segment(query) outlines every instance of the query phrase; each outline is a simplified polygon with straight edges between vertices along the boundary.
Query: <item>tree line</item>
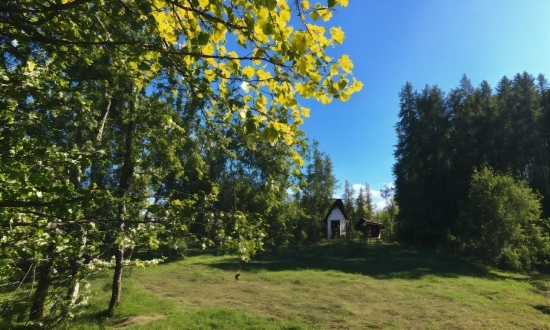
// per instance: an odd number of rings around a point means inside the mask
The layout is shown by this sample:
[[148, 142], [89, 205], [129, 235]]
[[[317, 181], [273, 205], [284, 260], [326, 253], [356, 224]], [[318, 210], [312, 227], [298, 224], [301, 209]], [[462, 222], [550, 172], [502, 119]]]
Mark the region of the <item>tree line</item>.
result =
[[417, 92], [409, 82], [399, 92], [400, 102], [399, 120], [395, 127], [398, 139], [395, 151], [396, 162], [393, 169], [399, 213], [396, 219], [396, 234], [400, 241], [422, 246], [442, 248], [452, 252], [476, 257], [489, 265], [517, 268], [526, 268], [549, 261], [548, 239], [550, 228], [548, 218], [550, 214], [550, 92], [548, 82], [542, 74], [535, 78], [526, 72], [515, 75], [512, 79], [503, 76], [494, 91], [486, 80], [475, 89], [465, 74], [458, 86], [446, 94], [437, 86], [427, 86]]

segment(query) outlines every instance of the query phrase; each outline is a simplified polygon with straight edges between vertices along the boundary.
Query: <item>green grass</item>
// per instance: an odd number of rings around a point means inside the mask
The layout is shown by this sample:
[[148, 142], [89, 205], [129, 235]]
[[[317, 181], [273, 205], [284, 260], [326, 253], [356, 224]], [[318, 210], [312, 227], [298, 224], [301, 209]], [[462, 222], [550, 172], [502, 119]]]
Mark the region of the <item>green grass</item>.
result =
[[421, 251], [397, 245], [351, 241], [335, 241], [291, 248], [277, 255], [266, 253], [257, 256], [252, 262], [242, 265], [240, 281], [234, 282], [234, 275], [240, 265], [235, 257], [201, 254], [147, 269], [125, 270], [122, 300], [114, 316], [108, 318], [102, 315], [109, 301], [110, 272], [95, 279], [92, 284], [96, 292], [84, 314], [69, 325], [73, 329], [359, 329], [550, 329], [550, 278], [544, 275], [532, 276], [514, 273], [492, 271], [459, 258], [430, 251]]

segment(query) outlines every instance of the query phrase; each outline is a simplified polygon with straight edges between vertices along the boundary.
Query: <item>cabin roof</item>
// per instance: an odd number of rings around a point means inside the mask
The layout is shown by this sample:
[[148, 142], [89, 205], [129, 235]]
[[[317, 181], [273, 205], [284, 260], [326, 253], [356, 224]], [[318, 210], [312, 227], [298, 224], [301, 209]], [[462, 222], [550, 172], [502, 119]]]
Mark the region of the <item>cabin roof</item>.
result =
[[381, 223], [373, 221], [369, 219], [363, 218], [361, 218], [357, 223], [355, 226], [356, 229], [365, 228], [370, 227], [368, 226], [378, 227], [381, 229], [386, 229], [387, 227]]
[[342, 199], [336, 199], [331, 207], [328, 211], [326, 215], [323, 220], [323, 222], [326, 222], [331, 213], [334, 208], [336, 208], [340, 209], [340, 210], [344, 216], [345, 220], [349, 220], [349, 219], [344, 209], [344, 205]]

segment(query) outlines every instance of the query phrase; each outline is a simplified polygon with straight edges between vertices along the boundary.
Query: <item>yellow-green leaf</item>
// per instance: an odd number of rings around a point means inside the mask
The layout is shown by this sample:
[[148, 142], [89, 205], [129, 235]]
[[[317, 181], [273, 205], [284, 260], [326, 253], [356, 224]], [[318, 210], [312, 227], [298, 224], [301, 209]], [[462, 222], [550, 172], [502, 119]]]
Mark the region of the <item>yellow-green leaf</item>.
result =
[[340, 27], [332, 27], [330, 30], [331, 38], [333, 41], [339, 44], [342, 44], [345, 38], [344, 33]]
[[246, 66], [242, 71], [242, 72], [246, 77], [250, 79], [254, 76], [255, 72], [255, 69], [249, 66]]
[[345, 54], [343, 55], [342, 55], [338, 61], [338, 63], [343, 70], [348, 73], [351, 73], [351, 69], [353, 68], [353, 64], [349, 58], [349, 56]]
[[354, 79], [352, 86], [355, 91], [360, 91], [362, 89], [363, 85], [363, 83]]
[[332, 16], [332, 12], [330, 10], [326, 9], [322, 9], [321, 11], [320, 9], [320, 15], [323, 20], [324, 21], [326, 22], [330, 20]]
[[202, 53], [209, 56], [214, 54], [214, 48], [212, 44], [208, 44], [202, 48]]
[[32, 72], [36, 66], [36, 63], [35, 63], [31, 61], [27, 61], [27, 66], [30, 72]]
[[318, 12], [315, 10], [311, 12], [310, 15], [310, 16], [313, 21], [317, 21], [319, 18], [320, 17]]

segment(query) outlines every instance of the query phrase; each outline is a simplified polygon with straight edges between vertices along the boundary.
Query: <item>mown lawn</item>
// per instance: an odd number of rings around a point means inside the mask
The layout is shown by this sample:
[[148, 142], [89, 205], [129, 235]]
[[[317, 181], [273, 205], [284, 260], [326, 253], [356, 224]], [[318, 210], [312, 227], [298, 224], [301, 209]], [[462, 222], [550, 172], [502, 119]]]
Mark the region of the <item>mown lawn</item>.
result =
[[242, 265], [240, 281], [235, 282], [234, 276], [240, 265], [234, 256], [215, 256], [205, 253], [150, 268], [125, 271], [122, 300], [114, 317], [104, 317], [102, 312], [108, 305], [111, 273], [106, 273], [95, 279], [92, 284], [96, 293], [82, 316], [72, 321], [69, 327], [75, 329], [323, 329], [550, 329], [550, 277], [542, 275], [533, 276], [489, 270], [458, 258], [429, 251], [421, 251], [398, 245], [352, 241], [334, 241], [306, 246], [294, 247], [276, 255], [267, 253], [257, 256], [252, 262]]

